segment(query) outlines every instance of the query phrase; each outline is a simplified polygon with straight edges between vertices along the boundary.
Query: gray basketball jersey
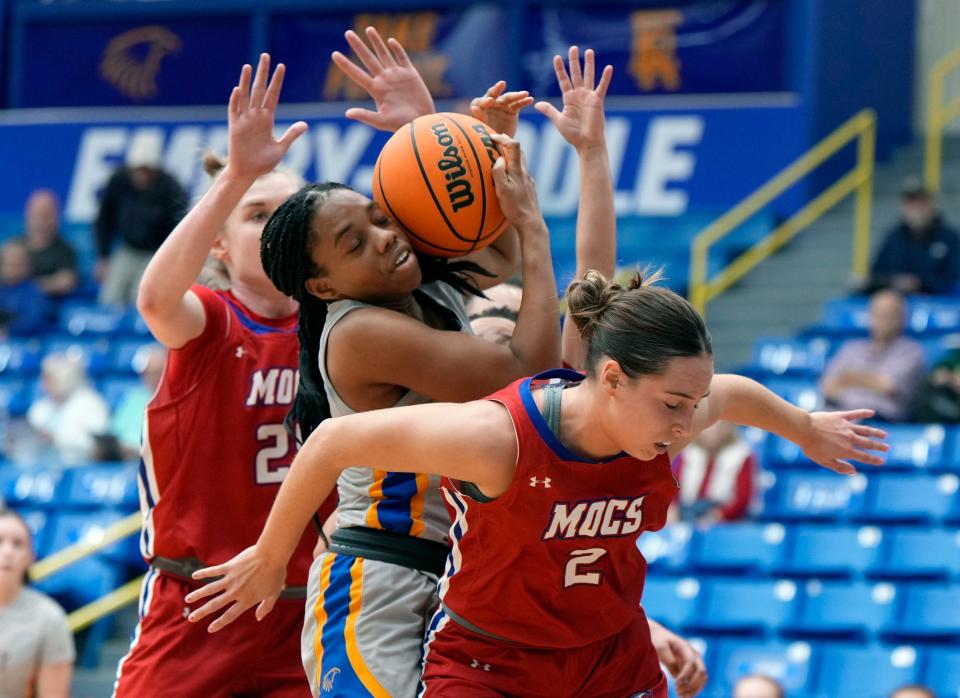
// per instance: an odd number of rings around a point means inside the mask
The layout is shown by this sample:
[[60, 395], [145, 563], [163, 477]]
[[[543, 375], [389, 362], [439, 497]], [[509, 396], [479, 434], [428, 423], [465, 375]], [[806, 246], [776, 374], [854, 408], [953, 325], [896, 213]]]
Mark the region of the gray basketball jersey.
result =
[[[339, 506], [337, 511], [339, 527], [362, 526], [386, 530], [445, 543], [448, 537], [450, 521], [440, 490], [440, 477], [421, 474], [400, 473], [364, 468], [347, 468], [338, 479]], [[332, 416], [336, 417], [355, 413], [337, 392], [327, 372], [325, 357], [330, 334], [336, 323], [355, 309], [375, 306], [354, 300], [343, 300], [330, 303], [319, 349], [319, 364]], [[464, 304], [459, 292], [444, 282], [434, 282], [421, 286], [419, 290], [455, 316], [462, 332], [472, 333]], [[409, 391], [392, 406], [401, 406], [431, 402], [428, 397]]]

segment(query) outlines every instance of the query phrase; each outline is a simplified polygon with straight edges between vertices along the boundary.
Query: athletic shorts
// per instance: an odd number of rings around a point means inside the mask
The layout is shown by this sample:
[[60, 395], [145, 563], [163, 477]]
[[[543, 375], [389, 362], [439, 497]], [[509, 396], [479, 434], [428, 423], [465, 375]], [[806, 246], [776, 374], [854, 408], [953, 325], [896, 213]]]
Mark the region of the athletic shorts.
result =
[[385, 562], [328, 552], [315, 559], [310, 571], [301, 650], [304, 669], [308, 677], [313, 696], [323, 698], [415, 698], [418, 689], [426, 624], [437, 607], [437, 577], [433, 574]]
[[187, 614], [201, 604], [187, 606], [183, 598], [199, 585], [151, 569], [145, 578], [140, 597], [140, 620], [134, 632], [130, 651], [119, 663], [114, 691], [116, 698], [245, 698], [249, 697], [280, 698], [309, 698], [309, 686], [298, 658], [298, 640], [302, 626], [304, 601], [300, 600], [279, 600], [270, 614], [258, 623], [252, 610], [245, 613], [230, 625], [215, 634], [206, 632], [212, 617], [194, 624], [187, 621]]
[[467, 630], [451, 619], [440, 609], [431, 622], [427, 641], [421, 698], [668, 698], [667, 681], [660, 668], [650, 637], [648, 624], [644, 615], [615, 636], [581, 647], [566, 649], [532, 649], [491, 639]]

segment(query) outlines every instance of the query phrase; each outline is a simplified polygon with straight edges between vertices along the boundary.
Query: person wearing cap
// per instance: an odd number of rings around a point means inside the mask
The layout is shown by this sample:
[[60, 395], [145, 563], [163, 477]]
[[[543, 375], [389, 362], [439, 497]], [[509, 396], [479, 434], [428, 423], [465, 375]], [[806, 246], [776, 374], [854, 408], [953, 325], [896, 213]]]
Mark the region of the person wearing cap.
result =
[[187, 193], [177, 180], [162, 169], [161, 143], [153, 140], [141, 139], [133, 143], [127, 153], [125, 164], [114, 173], [105, 187], [94, 227], [98, 254], [96, 277], [102, 283], [99, 302], [109, 305], [135, 304], [140, 279], [151, 257], [185, 213], [188, 203]]
[[917, 178], [909, 177], [903, 184], [901, 191], [900, 210], [901, 220], [888, 233], [872, 266], [869, 285], [870, 290], [888, 287], [904, 293], [949, 294], [955, 290], [960, 279], [960, 240], [956, 231], [946, 224], [936, 208], [933, 196]]

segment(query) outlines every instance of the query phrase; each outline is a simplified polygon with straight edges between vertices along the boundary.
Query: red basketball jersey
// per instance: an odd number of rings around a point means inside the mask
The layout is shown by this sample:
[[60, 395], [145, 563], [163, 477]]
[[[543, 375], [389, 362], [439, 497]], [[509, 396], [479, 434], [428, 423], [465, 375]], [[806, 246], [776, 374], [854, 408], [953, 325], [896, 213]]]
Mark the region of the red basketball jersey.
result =
[[480, 631], [527, 646], [560, 649], [582, 646], [615, 635], [637, 619], [647, 566], [635, 543], [641, 532], [663, 528], [669, 505], [678, 488], [666, 454], [646, 462], [624, 455], [598, 462], [578, 457], [563, 445], [551, 431], [536, 404], [532, 393], [547, 377], [560, 376], [568, 382], [578, 382], [583, 376], [571, 371], [557, 371], [518, 381], [487, 398], [504, 404], [513, 419], [519, 445], [518, 463], [510, 488], [493, 502], [481, 503], [464, 493], [462, 484], [445, 482], [445, 493], [456, 513], [451, 529], [453, 548], [440, 586], [442, 602], [454, 620], [461, 619]]
[[[253, 313], [231, 294], [196, 286], [192, 289], [203, 305], [207, 320], [203, 333], [181, 348], [170, 351], [161, 383], [146, 412], [139, 483], [144, 522], [140, 549], [148, 561], [155, 556], [174, 558], [194, 557], [206, 564], [222, 563], [256, 542], [280, 486], [298, 446], [283, 424], [298, 386], [298, 358], [297, 315], [272, 320]], [[316, 532], [307, 530], [289, 566], [288, 585], [305, 585]], [[328, 514], [336, 504], [327, 502], [320, 516]]]

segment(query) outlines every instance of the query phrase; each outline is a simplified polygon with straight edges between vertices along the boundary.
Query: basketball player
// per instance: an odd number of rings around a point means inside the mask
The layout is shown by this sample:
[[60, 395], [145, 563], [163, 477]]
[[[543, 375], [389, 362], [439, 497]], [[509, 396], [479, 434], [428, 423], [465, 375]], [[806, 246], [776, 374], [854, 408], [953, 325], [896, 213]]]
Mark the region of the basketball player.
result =
[[[141, 593], [140, 618], [129, 653], [119, 664], [114, 695], [133, 698], [171, 696], [310, 696], [298, 655], [307, 576], [315, 534], [307, 532], [296, 546], [278, 615], [265, 624], [243, 623], [231, 631], [229, 643], [212, 642], [202, 628], [187, 622], [183, 595], [198, 586], [190, 574], [211, 561], [228, 558], [255, 541], [274, 496], [290, 465], [297, 445], [282, 424], [297, 387], [297, 303], [276, 291], [264, 273], [259, 260], [259, 239], [266, 220], [302, 184], [296, 177], [274, 169], [306, 125], [299, 121], [278, 140], [271, 135], [285, 67], [279, 65], [268, 85], [269, 57], [263, 54], [251, 86], [251, 66], [245, 66], [229, 103], [229, 159], [207, 192], [162, 245], [145, 270], [137, 305], [155, 337], [170, 349], [163, 379], [146, 412], [139, 485], [144, 519], [141, 549], [150, 566]], [[231, 290], [216, 292], [193, 283], [210, 253], [227, 269]]]
[[195, 593], [195, 597], [216, 596], [193, 614], [198, 617], [225, 610], [214, 624], [221, 628], [256, 603], [260, 619], [270, 611], [282, 586], [287, 560], [316, 505], [332, 490], [340, 473], [349, 467], [376, 468], [387, 462], [397, 472], [441, 474], [449, 479], [444, 492], [457, 514], [451, 529], [454, 545], [440, 587], [442, 606], [430, 624], [423, 676], [426, 696], [590, 696], [644, 696], [666, 698], [667, 691], [640, 602], [646, 565], [635, 544], [642, 531], [662, 528], [676, 487], [669, 460], [705, 427], [720, 419], [762, 428], [798, 443], [810, 460], [840, 473], [856, 472], [848, 459], [880, 465], [884, 432], [855, 422], [873, 415], [871, 410], [807, 414], [751, 380], [735, 375], [714, 375], [710, 340], [702, 319], [683, 297], [637, 278], [625, 289], [592, 271], [567, 290], [571, 316], [587, 343], [586, 375], [558, 370], [516, 382], [486, 399], [463, 404], [431, 404], [355, 415], [323, 423], [302, 446], [257, 544], [227, 564], [204, 570], [203, 575], [226, 575]]

